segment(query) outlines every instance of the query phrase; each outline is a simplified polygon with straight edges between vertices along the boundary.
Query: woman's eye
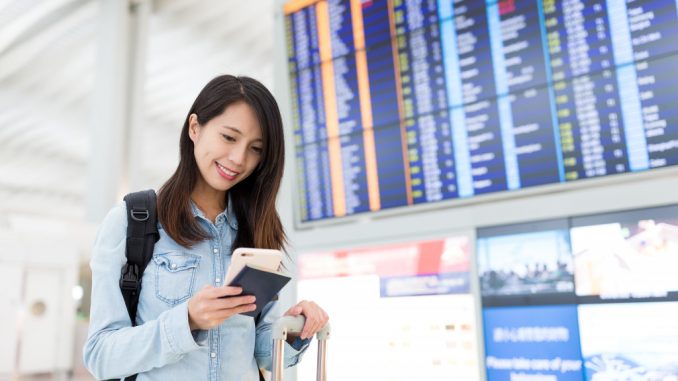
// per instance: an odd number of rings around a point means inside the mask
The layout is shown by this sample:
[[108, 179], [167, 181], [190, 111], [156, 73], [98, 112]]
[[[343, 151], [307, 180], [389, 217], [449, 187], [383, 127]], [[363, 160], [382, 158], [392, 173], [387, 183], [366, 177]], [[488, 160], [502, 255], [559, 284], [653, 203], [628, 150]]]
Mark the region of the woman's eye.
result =
[[252, 147], [252, 149], [255, 153], [260, 154], [261, 154], [262, 150], [262, 147]]
[[228, 135], [222, 134], [222, 135], [226, 141], [233, 142], [235, 141], [235, 137], [234, 139], [233, 137]]

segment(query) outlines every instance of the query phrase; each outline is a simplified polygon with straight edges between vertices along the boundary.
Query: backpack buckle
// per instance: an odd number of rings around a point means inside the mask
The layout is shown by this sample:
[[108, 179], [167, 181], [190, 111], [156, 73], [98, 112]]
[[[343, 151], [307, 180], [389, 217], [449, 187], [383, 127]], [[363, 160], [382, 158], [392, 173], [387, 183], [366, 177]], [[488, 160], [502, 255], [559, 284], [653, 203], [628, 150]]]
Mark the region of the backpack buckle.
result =
[[130, 213], [130, 217], [134, 220], [139, 222], [143, 222], [149, 219], [150, 215], [148, 210], [146, 209], [131, 209]]
[[136, 264], [131, 264], [127, 263], [123, 266], [120, 281], [120, 286], [121, 290], [134, 291], [138, 290], [140, 283], [138, 267]]

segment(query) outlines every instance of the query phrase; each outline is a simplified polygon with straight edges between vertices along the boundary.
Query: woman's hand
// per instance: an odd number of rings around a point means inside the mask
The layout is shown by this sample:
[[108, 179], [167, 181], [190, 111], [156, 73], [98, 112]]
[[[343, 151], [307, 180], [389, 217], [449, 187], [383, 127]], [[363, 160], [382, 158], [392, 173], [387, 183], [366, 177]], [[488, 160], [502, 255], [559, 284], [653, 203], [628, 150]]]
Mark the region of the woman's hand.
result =
[[329, 317], [325, 311], [315, 303], [311, 301], [301, 301], [286, 312], [283, 316], [294, 316], [303, 315], [305, 318], [305, 324], [300, 335], [301, 339], [310, 338], [323, 328], [329, 320]]
[[255, 297], [251, 295], [243, 296], [239, 296], [242, 292], [241, 287], [216, 287], [207, 285], [191, 297], [188, 303], [188, 312], [190, 329], [194, 330], [198, 329], [207, 330], [219, 325], [225, 320], [234, 315], [255, 310]]

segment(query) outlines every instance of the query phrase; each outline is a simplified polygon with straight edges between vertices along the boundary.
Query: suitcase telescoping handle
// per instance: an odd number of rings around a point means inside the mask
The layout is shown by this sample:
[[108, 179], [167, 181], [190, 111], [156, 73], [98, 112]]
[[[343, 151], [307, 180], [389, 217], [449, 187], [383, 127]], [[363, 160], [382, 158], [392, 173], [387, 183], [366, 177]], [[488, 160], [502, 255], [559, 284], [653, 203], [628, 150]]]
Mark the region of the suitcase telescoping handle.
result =
[[[272, 381], [282, 381], [283, 377], [283, 343], [287, 338], [287, 333], [292, 333], [296, 334], [302, 331], [305, 321], [304, 316], [284, 316], [277, 320], [273, 325], [272, 331], [273, 343]], [[330, 325], [328, 322], [316, 335], [318, 342], [317, 377], [317, 381], [326, 381], [326, 344], [330, 334]]]

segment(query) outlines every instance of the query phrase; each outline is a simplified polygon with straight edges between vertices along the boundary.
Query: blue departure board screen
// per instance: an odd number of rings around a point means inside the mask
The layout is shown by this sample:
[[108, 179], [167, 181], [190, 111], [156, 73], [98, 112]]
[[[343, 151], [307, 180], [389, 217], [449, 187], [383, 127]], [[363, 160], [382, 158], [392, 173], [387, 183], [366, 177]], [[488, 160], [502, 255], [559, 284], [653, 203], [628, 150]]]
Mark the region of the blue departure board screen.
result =
[[312, 221], [422, 203], [439, 201], [667, 166], [678, 164], [678, 108], [672, 107], [678, 94], [678, 77], [671, 70], [678, 66], [678, 0], [534, 0], [530, 1], [410, 0], [297, 0], [284, 6], [301, 221]]

